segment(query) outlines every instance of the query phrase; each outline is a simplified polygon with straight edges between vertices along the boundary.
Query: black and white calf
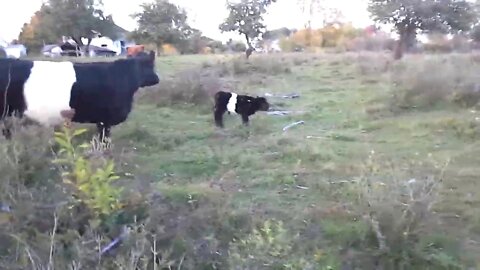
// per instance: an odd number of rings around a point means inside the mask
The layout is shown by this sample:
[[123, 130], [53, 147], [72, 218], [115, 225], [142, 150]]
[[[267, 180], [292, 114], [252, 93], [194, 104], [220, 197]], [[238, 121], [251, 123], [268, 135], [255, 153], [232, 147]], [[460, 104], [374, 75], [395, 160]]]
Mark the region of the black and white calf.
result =
[[[62, 124], [65, 117], [76, 123], [92, 123], [97, 124], [98, 131], [101, 135], [110, 136], [110, 128], [121, 123], [126, 120], [132, 108], [133, 96], [140, 87], [152, 86], [159, 83], [159, 78], [155, 71], [155, 53], [141, 53], [135, 56], [110, 62], [75, 63], [68, 61], [57, 62], [47, 61], [34, 61], [19, 59], [0, 59], [0, 120], [7, 116], [15, 116], [24, 117], [44, 126], [56, 126]], [[4, 131], [4, 135], [9, 136], [8, 128]]]
[[248, 125], [249, 120], [249, 116], [253, 115], [258, 111], [268, 111], [270, 105], [264, 97], [254, 97], [246, 95], [239, 95], [235, 93], [229, 92], [220, 91], [215, 94], [214, 99], [215, 104], [214, 109], [214, 117], [216, 126], [224, 128], [223, 120], [223, 116], [225, 112], [236, 114], [240, 115], [242, 119], [243, 124]]

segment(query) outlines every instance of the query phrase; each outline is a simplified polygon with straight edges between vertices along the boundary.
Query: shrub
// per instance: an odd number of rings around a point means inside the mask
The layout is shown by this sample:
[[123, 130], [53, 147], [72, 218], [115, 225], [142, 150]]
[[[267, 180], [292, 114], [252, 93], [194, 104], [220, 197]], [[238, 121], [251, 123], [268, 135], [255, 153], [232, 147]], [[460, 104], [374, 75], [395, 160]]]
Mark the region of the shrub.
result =
[[282, 37], [279, 42], [279, 46], [283, 52], [293, 52], [297, 51], [305, 49], [303, 48], [305, 47], [301, 44], [296, 43], [292, 38], [286, 37]]
[[275, 269], [290, 270], [317, 269], [313, 257], [309, 261], [302, 256], [293, 256], [295, 242], [296, 236], [286, 229], [281, 221], [267, 220], [258, 229], [254, 229], [252, 233], [242, 239], [236, 240], [231, 244], [228, 252], [230, 269]]
[[[370, 223], [371, 234], [376, 242], [373, 246], [375, 250], [368, 252], [375, 257], [378, 264], [385, 269], [401, 269], [406, 267], [413, 269], [461, 269], [458, 249], [460, 244], [454, 236], [444, 235], [444, 229], [439, 221], [439, 216], [434, 210], [442, 189], [443, 174], [448, 163], [443, 164], [430, 160], [417, 163], [413, 161], [401, 166], [397, 166], [376, 155], [372, 152], [365, 164], [364, 171], [360, 177], [350, 184], [351, 191], [350, 196], [356, 197], [355, 205], [363, 210], [365, 220]], [[405, 166], [416, 172], [419, 167], [423, 169], [423, 174], [411, 175], [405, 172]]]
[[455, 35], [449, 40], [446, 35], [440, 34], [430, 34], [428, 42], [423, 45], [425, 51], [433, 53], [446, 53], [455, 52], [464, 53], [471, 52], [472, 48], [472, 44], [471, 43], [466, 36], [460, 35]]
[[472, 51], [472, 46], [470, 42], [467, 37], [459, 35], [455, 35], [451, 40], [452, 46], [454, 51], [456, 52], [463, 53], [467, 53]]
[[213, 96], [216, 92], [222, 89], [223, 83], [213, 74], [204, 73], [200, 70], [195, 69], [181, 72], [173, 78], [166, 79], [160, 82], [159, 86], [150, 89], [142, 93], [139, 99], [145, 103], [154, 104], [157, 106], [182, 105], [211, 105]]
[[252, 58], [248, 61], [244, 59], [236, 58], [227, 62], [222, 63], [218, 68], [217, 66], [217, 71], [220, 76], [224, 76], [228, 75], [233, 76], [239, 76], [249, 74], [261, 74], [276, 75], [280, 74], [291, 73], [291, 69], [292, 63], [290, 59], [274, 56], [258, 56]]
[[371, 75], [378, 76], [385, 73], [390, 69], [391, 65], [391, 61], [386, 54], [368, 53], [360, 53], [356, 58], [358, 72], [362, 75], [367, 76]]
[[[102, 146], [83, 144], [79, 140], [84, 130], [75, 131], [64, 129], [56, 133], [54, 143], [47, 129], [32, 127], [19, 129], [11, 141], [0, 140], [0, 152], [4, 158], [0, 160], [1, 177], [0, 188], [0, 269], [149, 269], [153, 267], [160, 269], [203, 269], [224, 268], [227, 258], [223, 255], [234, 237], [242, 238], [250, 229], [253, 218], [249, 214], [227, 208], [228, 198], [225, 193], [212, 188], [208, 185], [194, 185], [184, 188], [162, 185], [159, 189], [162, 193], [156, 192], [157, 188], [151, 188], [152, 192], [141, 194], [134, 189], [122, 191], [116, 187], [115, 166], [112, 159], [106, 157]], [[26, 185], [20, 168], [30, 167], [30, 163], [35, 164], [37, 176], [31, 180], [42, 180], [42, 184]], [[31, 155], [31, 159], [22, 158]]]
[[245, 52], [247, 48], [246, 44], [244, 42], [240, 41], [229, 41], [231, 42], [227, 42], [227, 47], [234, 52]]
[[357, 37], [351, 40], [345, 42], [345, 46], [347, 51], [373, 51], [378, 52], [387, 50], [389, 51], [393, 51], [395, 44], [395, 40], [386, 36], [380, 35], [379, 36], [367, 37]]
[[435, 42], [430, 42], [423, 45], [423, 47], [426, 52], [435, 53], [449, 53], [453, 51], [453, 45], [448, 41], [439, 41]]
[[476, 105], [480, 99], [480, 82], [476, 75], [477, 64], [473, 63], [468, 57], [453, 55], [448, 57], [431, 59], [429, 58], [410, 59], [397, 66], [393, 72], [393, 77], [394, 91], [392, 97], [392, 105], [401, 108], [429, 108], [441, 104], [455, 104], [460, 106], [469, 107]]
[[76, 147], [73, 145], [72, 140], [76, 137], [86, 132], [86, 129], [80, 129], [73, 132], [65, 127], [62, 132], [55, 132], [55, 141], [60, 146], [59, 155], [53, 162], [63, 167], [64, 172], [62, 173], [63, 183], [67, 184], [72, 187], [79, 203], [83, 203], [94, 212], [96, 216], [108, 216], [120, 208], [119, 200], [121, 189], [112, 186], [112, 182], [120, 177], [114, 175], [115, 163], [110, 159], [106, 159], [101, 155], [92, 156], [88, 159], [82, 155], [81, 150], [91, 147], [89, 144], [82, 144]]
[[[28, 267], [34, 269], [66, 269], [71, 262], [80, 260], [79, 256], [74, 247], [81, 242], [83, 237], [87, 237], [89, 230], [103, 235], [111, 227], [108, 223], [120, 206], [116, 201], [119, 195], [109, 181], [114, 168], [111, 161], [101, 163], [99, 158], [88, 158], [83, 151], [86, 147], [76, 146], [76, 138], [82, 131], [71, 132], [65, 129], [55, 134], [57, 144], [53, 144], [49, 129], [33, 126], [24, 128], [16, 127], [15, 133], [11, 141], [0, 140], [0, 148], [7, 158], [0, 161], [0, 167], [2, 171], [0, 204], [2, 204], [0, 216], [5, 215], [11, 216], [1, 224], [2, 228], [0, 235], [2, 241], [0, 265], [8, 269], [24, 269]], [[66, 172], [62, 175], [52, 164], [55, 159], [55, 151], [64, 159], [60, 168]], [[24, 168], [34, 169], [32, 173], [35, 177], [24, 178], [21, 172]], [[69, 185], [63, 182], [61, 178], [74, 180]]]

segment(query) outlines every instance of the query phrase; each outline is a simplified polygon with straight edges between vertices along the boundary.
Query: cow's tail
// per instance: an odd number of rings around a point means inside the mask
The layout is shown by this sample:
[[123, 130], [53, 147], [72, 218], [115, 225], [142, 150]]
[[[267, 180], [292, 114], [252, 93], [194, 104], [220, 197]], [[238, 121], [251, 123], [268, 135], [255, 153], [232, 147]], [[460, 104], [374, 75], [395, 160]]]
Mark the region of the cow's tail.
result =
[[8, 91], [9, 87], [10, 89], [11, 79], [11, 65], [9, 65], [7, 77], [8, 78], [7, 81], [2, 98], [2, 110], [0, 113], [0, 119], [4, 119], [7, 115], [9, 110], [7, 101]]

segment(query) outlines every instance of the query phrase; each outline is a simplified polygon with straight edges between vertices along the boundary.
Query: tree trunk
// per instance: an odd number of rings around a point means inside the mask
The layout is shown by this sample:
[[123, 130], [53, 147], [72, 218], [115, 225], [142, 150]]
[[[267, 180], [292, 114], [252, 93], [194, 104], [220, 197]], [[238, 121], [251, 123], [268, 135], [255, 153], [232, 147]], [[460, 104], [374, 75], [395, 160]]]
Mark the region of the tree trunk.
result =
[[395, 46], [394, 53], [394, 60], [400, 60], [403, 56], [405, 50], [404, 41], [402, 37], [401, 35]]
[[402, 58], [405, 52], [410, 50], [414, 44], [413, 44], [416, 38], [416, 27], [412, 25], [413, 26], [408, 26], [402, 27], [399, 31], [400, 36], [395, 47], [394, 52], [394, 60], [398, 60]]
[[88, 38], [88, 40], [87, 44], [85, 48], [85, 54], [88, 56], [90, 56], [90, 45], [92, 41], [92, 38]]
[[81, 49], [80, 45], [81, 46], [83, 45], [83, 41], [82, 43], [81, 38], [77, 38], [73, 36], [70, 37], [75, 41], [76, 45], [76, 56], [78, 57]]
[[248, 48], [246, 50], [246, 59], [248, 60], [251, 55], [255, 50], [251, 44], [250, 39], [246, 33], [245, 36]]
[[164, 44], [159, 43], [161, 44], [156, 44], [156, 55], [159, 56], [160, 56], [163, 50], [162, 45]]

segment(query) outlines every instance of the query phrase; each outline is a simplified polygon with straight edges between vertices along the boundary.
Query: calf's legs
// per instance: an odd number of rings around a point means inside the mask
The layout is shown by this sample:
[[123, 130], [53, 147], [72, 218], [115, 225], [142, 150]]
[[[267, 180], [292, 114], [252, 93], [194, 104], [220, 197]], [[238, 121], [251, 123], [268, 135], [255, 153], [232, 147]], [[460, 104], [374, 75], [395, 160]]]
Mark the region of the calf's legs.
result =
[[214, 117], [216, 126], [222, 128], [224, 127], [223, 120], [223, 116], [226, 111], [227, 110], [221, 110], [223, 109], [216, 108], [214, 112]]
[[[215, 123], [217, 127], [223, 128], [224, 126], [223, 120], [223, 116], [227, 110], [215, 109], [214, 114]], [[249, 115], [247, 114], [241, 114], [242, 122], [245, 126], [249, 126]]]

